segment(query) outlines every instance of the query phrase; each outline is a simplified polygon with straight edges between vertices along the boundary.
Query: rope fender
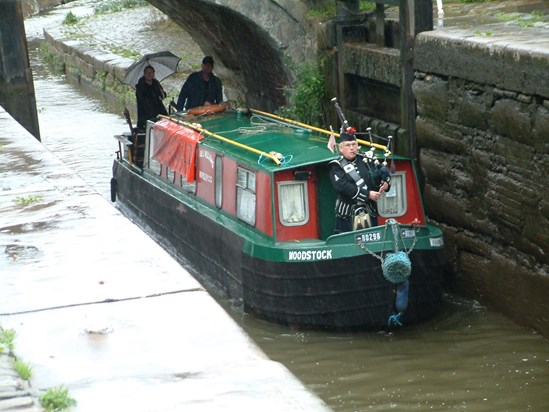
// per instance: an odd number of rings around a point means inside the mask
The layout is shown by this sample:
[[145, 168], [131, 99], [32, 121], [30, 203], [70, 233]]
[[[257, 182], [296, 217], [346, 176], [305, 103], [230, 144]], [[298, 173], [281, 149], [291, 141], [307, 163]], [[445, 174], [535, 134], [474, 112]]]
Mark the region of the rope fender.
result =
[[387, 254], [383, 261], [382, 265], [382, 269], [384, 277], [389, 281], [394, 284], [398, 284], [408, 279], [411, 273], [411, 262], [407, 253], [402, 251], [398, 251], [396, 252]]

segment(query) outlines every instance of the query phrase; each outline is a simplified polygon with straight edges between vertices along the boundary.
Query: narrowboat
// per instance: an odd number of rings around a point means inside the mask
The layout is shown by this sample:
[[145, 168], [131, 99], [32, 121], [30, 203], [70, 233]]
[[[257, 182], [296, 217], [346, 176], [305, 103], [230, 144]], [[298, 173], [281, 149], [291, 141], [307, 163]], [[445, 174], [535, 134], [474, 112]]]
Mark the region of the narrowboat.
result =
[[[192, 272], [207, 289], [213, 288], [241, 304], [245, 312], [269, 321], [298, 328], [334, 330], [383, 330], [397, 326], [413, 324], [433, 317], [441, 305], [447, 265], [442, 230], [426, 223], [414, 160], [395, 155], [384, 145], [372, 141], [370, 149], [381, 162], [388, 161], [391, 166], [391, 188], [379, 202], [379, 225], [334, 235], [336, 193], [329, 180], [329, 162], [339, 157], [328, 148], [330, 131], [311, 126], [252, 109], [220, 110], [173, 113], [148, 124], [145, 133], [128, 132], [117, 135], [118, 151], [113, 166], [111, 197], [121, 211], [150, 234]], [[368, 148], [371, 142], [358, 140]]]

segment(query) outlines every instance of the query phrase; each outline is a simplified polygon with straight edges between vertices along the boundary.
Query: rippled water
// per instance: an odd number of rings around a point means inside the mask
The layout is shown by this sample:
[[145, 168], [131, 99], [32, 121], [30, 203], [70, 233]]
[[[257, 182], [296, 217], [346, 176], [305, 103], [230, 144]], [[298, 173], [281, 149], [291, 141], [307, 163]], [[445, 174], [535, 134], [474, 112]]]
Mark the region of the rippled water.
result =
[[[540, 336], [473, 302], [450, 296], [446, 300], [444, 310], [432, 321], [414, 328], [401, 330], [394, 334], [356, 333], [348, 334], [299, 331], [266, 323], [244, 314], [227, 301], [219, 299], [229, 312], [271, 358], [284, 364], [313, 391], [337, 411], [417, 411], [430, 410], [509, 411], [546, 411], [549, 397], [549, 342]], [[54, 75], [42, 66], [32, 43], [30, 47], [42, 139], [44, 144], [97, 191], [109, 198], [112, 159], [117, 148], [112, 135], [128, 128], [121, 114], [122, 108], [89, 94], [66, 82], [64, 76]], [[7, 252], [33, 260], [35, 251], [13, 248]], [[16, 231], [30, 228], [12, 228]]]
[[333, 334], [288, 331], [247, 318], [243, 322], [247, 330], [270, 357], [283, 363], [334, 409], [340, 411], [392, 410], [405, 411], [444, 410], [499, 411], [542, 411], [549, 399], [546, 389], [549, 379], [549, 345], [543, 338], [472, 302], [450, 296], [442, 313], [430, 322], [415, 328], [402, 330], [392, 335], [367, 333]]

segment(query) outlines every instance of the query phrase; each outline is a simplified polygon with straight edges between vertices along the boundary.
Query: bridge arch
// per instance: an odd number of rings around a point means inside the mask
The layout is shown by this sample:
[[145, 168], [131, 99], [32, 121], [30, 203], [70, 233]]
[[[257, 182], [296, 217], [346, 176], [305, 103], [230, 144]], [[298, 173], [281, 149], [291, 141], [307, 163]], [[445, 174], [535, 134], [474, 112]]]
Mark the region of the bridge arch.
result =
[[285, 103], [283, 90], [295, 78], [291, 66], [315, 57], [316, 41], [305, 29], [307, 25], [306, 19], [307, 7], [304, 2], [292, 0], [147, 0], [153, 5], [169, 16], [172, 20], [186, 30], [205, 53], [213, 56], [216, 63], [216, 71], [223, 80], [228, 99], [243, 98], [250, 106], [268, 110], [273, 110]]

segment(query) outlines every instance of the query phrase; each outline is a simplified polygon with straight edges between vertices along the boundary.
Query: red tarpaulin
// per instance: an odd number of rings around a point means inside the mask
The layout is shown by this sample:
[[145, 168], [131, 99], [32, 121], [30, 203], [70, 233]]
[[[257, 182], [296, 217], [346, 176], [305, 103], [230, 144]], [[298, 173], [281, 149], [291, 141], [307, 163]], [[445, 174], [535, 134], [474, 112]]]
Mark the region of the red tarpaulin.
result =
[[191, 129], [166, 119], [162, 119], [154, 125], [154, 137], [152, 153], [152, 158], [162, 164], [186, 177], [187, 182], [193, 182], [195, 179], [195, 156], [197, 144], [204, 136]]

